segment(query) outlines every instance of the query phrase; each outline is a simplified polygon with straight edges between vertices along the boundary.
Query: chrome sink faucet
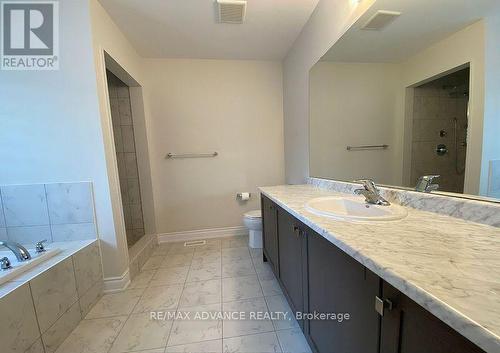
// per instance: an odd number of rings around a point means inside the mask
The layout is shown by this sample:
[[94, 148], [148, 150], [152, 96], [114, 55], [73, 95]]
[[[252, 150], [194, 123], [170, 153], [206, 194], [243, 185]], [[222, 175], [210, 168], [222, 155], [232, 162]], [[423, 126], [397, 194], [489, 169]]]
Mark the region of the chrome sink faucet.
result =
[[359, 179], [354, 182], [359, 182], [363, 184], [363, 188], [357, 189], [353, 192], [358, 195], [362, 195], [365, 197], [365, 201], [370, 204], [380, 205], [389, 207], [390, 203], [380, 195], [380, 192], [376, 186], [373, 180], [369, 179]]
[[27, 249], [20, 244], [16, 242], [8, 241], [0, 241], [0, 246], [4, 246], [6, 247], [13, 252], [19, 262], [30, 260], [31, 256]]
[[440, 177], [440, 175], [426, 175], [422, 176], [418, 179], [417, 184], [415, 188], [416, 191], [421, 192], [429, 193], [432, 191], [438, 190], [439, 188], [439, 184], [432, 184], [433, 180]]

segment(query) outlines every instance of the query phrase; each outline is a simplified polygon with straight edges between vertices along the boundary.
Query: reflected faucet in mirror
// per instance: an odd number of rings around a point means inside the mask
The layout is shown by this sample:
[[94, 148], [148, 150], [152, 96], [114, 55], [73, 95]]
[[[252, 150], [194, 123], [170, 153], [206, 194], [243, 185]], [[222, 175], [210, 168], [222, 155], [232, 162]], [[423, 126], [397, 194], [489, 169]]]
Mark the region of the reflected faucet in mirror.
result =
[[435, 191], [439, 189], [439, 184], [432, 184], [433, 180], [440, 177], [440, 175], [424, 175], [426, 176], [422, 176], [418, 179], [417, 184], [415, 188], [416, 191], [421, 192], [430, 193], [431, 191]]
[[384, 206], [388, 206], [391, 204], [381, 196], [380, 193], [373, 180], [369, 179], [359, 179], [354, 182], [359, 182], [363, 184], [363, 188], [357, 189], [353, 192], [358, 195], [364, 195], [366, 203]]

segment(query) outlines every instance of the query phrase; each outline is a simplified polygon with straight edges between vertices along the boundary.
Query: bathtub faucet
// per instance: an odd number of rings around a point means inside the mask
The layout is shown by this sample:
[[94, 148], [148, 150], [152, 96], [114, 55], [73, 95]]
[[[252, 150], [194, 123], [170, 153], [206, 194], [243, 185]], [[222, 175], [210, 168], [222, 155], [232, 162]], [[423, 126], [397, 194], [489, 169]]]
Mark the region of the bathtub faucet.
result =
[[19, 262], [26, 261], [32, 258], [31, 257], [31, 256], [27, 249], [20, 244], [16, 242], [8, 241], [0, 241], [0, 246], [4, 246], [11, 250], [14, 254]]

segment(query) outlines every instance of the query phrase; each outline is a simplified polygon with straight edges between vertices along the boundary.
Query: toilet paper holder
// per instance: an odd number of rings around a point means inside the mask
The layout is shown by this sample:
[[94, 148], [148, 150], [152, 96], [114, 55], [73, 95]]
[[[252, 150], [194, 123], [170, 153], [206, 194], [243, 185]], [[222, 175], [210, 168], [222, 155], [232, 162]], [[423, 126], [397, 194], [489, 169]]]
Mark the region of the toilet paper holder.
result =
[[[243, 200], [243, 193], [237, 193], [236, 196], [238, 199]], [[251, 193], [248, 193], [248, 194], [249, 199], [252, 195]]]

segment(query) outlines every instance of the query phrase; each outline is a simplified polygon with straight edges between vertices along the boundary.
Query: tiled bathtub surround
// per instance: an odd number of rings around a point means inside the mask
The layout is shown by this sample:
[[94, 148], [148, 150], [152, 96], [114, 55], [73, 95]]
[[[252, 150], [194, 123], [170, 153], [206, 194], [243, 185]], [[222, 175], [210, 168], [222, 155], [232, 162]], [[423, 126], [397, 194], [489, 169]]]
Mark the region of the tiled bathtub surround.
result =
[[[382, 196], [391, 202], [416, 209], [436, 213], [491, 226], [500, 227], [500, 203], [472, 200], [463, 198], [451, 197], [430, 193], [423, 193], [411, 191], [380, 187]], [[352, 194], [354, 190], [360, 188], [360, 184], [309, 177], [307, 183], [321, 188], [333, 191]]]
[[0, 186], [0, 239], [6, 239], [26, 244], [33, 244], [38, 241], [46, 239], [50, 242], [91, 239], [96, 239], [96, 233], [92, 187], [91, 182], [76, 182], [74, 183], [61, 183]]
[[36, 352], [53, 353], [85, 316], [102, 295], [102, 277], [100, 253], [97, 240], [57, 243], [57, 247], [62, 247], [62, 252], [55, 257], [16, 278], [15, 281], [8, 282], [0, 287], [0, 340], [2, 344], [1, 353]]

